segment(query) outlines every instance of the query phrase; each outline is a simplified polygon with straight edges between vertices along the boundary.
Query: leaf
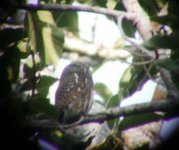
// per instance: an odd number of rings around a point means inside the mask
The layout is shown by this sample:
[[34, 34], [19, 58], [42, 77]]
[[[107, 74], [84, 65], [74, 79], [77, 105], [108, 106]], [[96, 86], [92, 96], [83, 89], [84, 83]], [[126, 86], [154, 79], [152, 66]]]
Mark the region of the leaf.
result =
[[167, 48], [176, 49], [174, 48], [179, 48], [179, 32], [174, 32], [168, 35], [160, 36], [158, 35], [151, 38], [147, 41], [143, 43], [143, 47], [144, 46], [150, 49]]
[[158, 12], [158, 7], [156, 6], [156, 2], [153, 1], [139, 0], [139, 2], [142, 7], [147, 13], [147, 14], [151, 15], [149, 16], [156, 15]]
[[48, 76], [42, 76], [41, 78], [40, 76], [40, 81], [37, 83], [36, 88], [38, 92], [38, 96], [39, 94], [40, 96], [45, 98], [47, 96], [49, 89], [49, 88], [54, 82], [58, 80], [58, 79]]
[[[143, 87], [144, 83], [148, 80], [149, 77], [147, 76], [150, 75], [151, 77], [156, 75], [157, 72], [155, 66], [154, 68], [154, 64], [150, 63], [152, 64], [146, 65], [145, 66], [145, 70], [143, 65], [137, 65], [132, 66], [131, 71], [131, 77], [128, 83], [130, 84], [127, 85], [126, 83], [126, 88], [121, 90], [124, 90], [124, 96], [128, 96], [133, 94], [133, 93], [137, 91], [135, 90], [139, 90]], [[131, 62], [140, 62], [145, 61], [145, 58], [143, 58], [139, 56], [133, 56], [133, 61]], [[140, 51], [138, 51], [139, 53], [140, 55]], [[147, 73], [146, 71], [147, 69]]]
[[117, 93], [116, 95], [114, 95], [108, 100], [107, 104], [107, 108], [119, 106], [120, 103], [119, 96]]
[[121, 99], [127, 96], [128, 96], [129, 92], [129, 90], [128, 90], [130, 82], [129, 82], [131, 79], [132, 73], [131, 75], [132, 68], [130, 67], [128, 67], [123, 74], [119, 83], [119, 86], [120, 90], [118, 94], [119, 94], [119, 98]]
[[93, 0], [93, 4], [97, 6], [104, 7], [106, 7], [107, 0]]
[[1, 40], [0, 44], [0, 48], [5, 47], [7, 47], [11, 44], [15, 42], [19, 42], [17, 41], [22, 40], [23, 36], [23, 28], [6, 28], [0, 31], [0, 42]]
[[58, 3], [63, 4], [71, 4], [75, 1], [73, 0], [57, 0], [54, 2]]
[[119, 128], [119, 132], [120, 131], [133, 127], [145, 124], [151, 122], [156, 121], [162, 119], [162, 115], [157, 114], [153, 113], [143, 113], [145, 114], [140, 114], [128, 116], [123, 119], [120, 123], [119, 126], [118, 130]]
[[130, 37], [134, 37], [135, 35], [135, 31], [137, 30], [133, 27], [132, 23], [125, 19], [123, 19], [122, 22], [122, 30], [124, 31], [125, 35], [129, 36]]
[[110, 99], [108, 98], [112, 96], [112, 94], [111, 90], [104, 84], [99, 82], [95, 84], [94, 88], [97, 93], [105, 100]]
[[151, 17], [151, 21], [152, 20], [164, 25], [169, 25], [172, 20], [173, 19], [169, 16], [168, 15], [164, 16], [159, 16], [155, 17], [157, 16]]
[[56, 80], [57, 82], [57, 79], [49, 76], [41, 76], [39, 77], [34, 78], [36, 79], [32, 78], [32, 77], [27, 79], [22, 85], [20, 89], [21, 92], [31, 90], [34, 88], [38, 91], [38, 95], [40, 95], [42, 97], [46, 98], [46, 97], [48, 93], [49, 88]]
[[58, 80], [57, 78], [52, 77], [44, 75], [45, 76], [41, 76], [40, 79], [40, 80], [37, 85], [37, 88], [40, 88], [48, 86], [48, 87], [54, 83], [54, 82]]
[[179, 14], [178, 4], [179, 4], [177, 0], [171, 0], [173, 1], [168, 1], [168, 7], [167, 12], [168, 10], [168, 15], [171, 16], [172, 20], [171, 22], [170, 20], [170, 27], [171, 27], [173, 31], [178, 31], [179, 27], [178, 29], [179, 25], [179, 18], [178, 14]]
[[[137, 30], [133, 27], [132, 23], [124, 18], [122, 21], [122, 29], [125, 34], [126, 35], [130, 37], [134, 37], [135, 31]], [[125, 7], [123, 5], [122, 1], [118, 1], [118, 2], [114, 9], [117, 10], [121, 11], [125, 11]]]
[[53, 106], [49, 103], [49, 99], [47, 99], [42, 97], [36, 96], [32, 98], [27, 101], [24, 106], [26, 109], [27, 114], [31, 115], [35, 114], [36, 116], [48, 118], [52, 118], [57, 119], [58, 117], [58, 113], [55, 107]]
[[22, 85], [19, 90], [20, 92], [29, 91], [27, 90], [32, 90], [34, 81], [32, 80], [34, 79], [30, 78], [26, 80]]
[[[109, 99], [108, 100], [106, 106], [106, 108], [117, 107], [120, 105], [120, 100], [122, 99], [120, 99], [118, 94], [115, 95], [114, 95]], [[117, 123], [119, 119], [117, 119], [119, 118], [107, 121], [108, 126], [112, 129], [114, 129], [116, 127], [116, 123]]]
[[107, 8], [112, 9], [114, 9], [118, 2], [118, 0], [108, 0], [106, 6], [107, 4]]
[[155, 63], [163, 68], [168, 69], [166, 70], [170, 70], [174, 64], [175, 61], [174, 60], [169, 58], [164, 58], [166, 59], [162, 59], [156, 60], [156, 62]]
[[64, 40], [64, 37], [62, 33], [59, 28], [52, 26], [54, 27], [45, 27], [42, 29], [42, 33], [44, 44], [44, 52], [45, 60], [46, 64], [52, 64], [56, 65], [58, 64], [59, 56], [61, 56], [62, 52], [62, 48]]
[[77, 37], [79, 35], [78, 32], [79, 34], [78, 21], [78, 16], [77, 12], [69, 12], [61, 11], [63, 12], [59, 11], [54, 11], [56, 12], [53, 12], [54, 19], [58, 27], [67, 29], [74, 33]]
[[145, 82], [147, 81], [148, 77], [146, 77], [146, 73], [144, 69], [141, 67], [140, 68], [136, 70], [135, 66], [132, 70], [132, 72], [133, 76], [131, 78], [129, 82], [128, 89], [128, 94], [130, 94], [125, 96], [127, 96], [131, 95], [138, 90], [140, 90]]
[[29, 56], [30, 52], [28, 48], [27, 47], [27, 41], [23, 40], [21, 40], [20, 42], [19, 40], [17, 47], [19, 48], [20, 52], [20, 57], [21, 59], [25, 59]]
[[131, 70], [133, 68], [129, 67], [128, 67], [123, 74], [121, 78], [120, 83], [119, 82], [120, 87], [125, 88], [127, 87], [129, 80], [130, 82], [131, 75], [132, 77]]
[[99, 142], [93, 146], [92, 150], [123, 150], [124, 144], [120, 137], [118, 136], [114, 133], [113, 134], [109, 134], [105, 139], [100, 142]]
[[122, 2], [123, 1], [118, 1], [117, 4], [114, 9], [116, 10], [125, 11], [125, 8]]
[[[95, 136], [87, 136], [89, 137], [85, 136], [84, 138], [81, 134], [81, 137], [75, 137], [75, 135], [65, 134], [64, 134], [60, 137], [60, 141], [58, 137], [57, 136], [57, 141], [60, 148], [60, 149], [65, 150], [84, 150], [88, 148], [91, 144], [94, 137]], [[80, 130], [78, 130], [75, 132], [80, 132]], [[54, 136], [53, 137], [54, 139]]]
[[9, 47], [8, 47], [5, 49], [1, 49], [0, 63], [0, 96], [9, 96], [9, 92], [10, 92], [12, 87], [11, 86], [12, 83], [17, 81], [19, 73], [20, 65], [20, 59], [19, 48], [18, 50], [17, 45], [13, 45]]
[[39, 11], [37, 12], [29, 12], [28, 15], [29, 27], [28, 25], [29, 30], [30, 44], [32, 50], [34, 51], [38, 51], [40, 55], [42, 64], [44, 65], [47, 64], [51, 64], [51, 63], [55, 65], [58, 63], [58, 58], [61, 54], [62, 52], [62, 48], [64, 40], [64, 37], [60, 29], [57, 27], [56, 26], [51, 13], [47, 11]]

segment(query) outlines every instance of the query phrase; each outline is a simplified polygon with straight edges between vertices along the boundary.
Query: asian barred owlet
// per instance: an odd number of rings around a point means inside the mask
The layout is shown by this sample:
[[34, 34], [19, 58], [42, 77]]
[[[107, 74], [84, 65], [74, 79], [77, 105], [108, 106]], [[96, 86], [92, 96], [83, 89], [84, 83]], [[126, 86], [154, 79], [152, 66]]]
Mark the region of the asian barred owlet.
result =
[[63, 124], [76, 122], [76, 121], [80, 119], [80, 117], [88, 112], [92, 105], [93, 97], [92, 99], [93, 89], [93, 82], [91, 73], [89, 69], [90, 68], [83, 64], [78, 62], [74, 62], [67, 66], [63, 71], [60, 80], [59, 85], [56, 92], [55, 99], [55, 105], [57, 109], [59, 112], [59, 122]]

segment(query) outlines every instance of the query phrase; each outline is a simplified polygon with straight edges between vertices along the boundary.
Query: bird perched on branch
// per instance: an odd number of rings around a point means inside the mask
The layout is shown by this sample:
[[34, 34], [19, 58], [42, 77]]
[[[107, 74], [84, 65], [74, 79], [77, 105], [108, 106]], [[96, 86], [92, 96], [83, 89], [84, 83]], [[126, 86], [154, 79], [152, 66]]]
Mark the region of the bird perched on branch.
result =
[[59, 122], [63, 124], [73, 123], [79, 120], [82, 116], [88, 112], [92, 105], [93, 100], [92, 96], [93, 92], [93, 84], [92, 75], [90, 71], [88, 66], [78, 62], [74, 62], [69, 65], [63, 70], [57, 90], [55, 96], [55, 105], [57, 109], [59, 112]]

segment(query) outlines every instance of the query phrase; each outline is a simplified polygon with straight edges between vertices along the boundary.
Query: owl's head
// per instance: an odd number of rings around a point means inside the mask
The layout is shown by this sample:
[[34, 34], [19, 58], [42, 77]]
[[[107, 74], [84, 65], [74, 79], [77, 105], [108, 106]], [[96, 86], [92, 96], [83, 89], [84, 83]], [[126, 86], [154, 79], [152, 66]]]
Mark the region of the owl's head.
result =
[[85, 64], [83, 64], [79, 62], [74, 62], [70, 64], [63, 70], [61, 77], [62, 76], [72, 73], [79, 73], [80, 72], [84, 74], [89, 74], [90, 73], [89, 66]]

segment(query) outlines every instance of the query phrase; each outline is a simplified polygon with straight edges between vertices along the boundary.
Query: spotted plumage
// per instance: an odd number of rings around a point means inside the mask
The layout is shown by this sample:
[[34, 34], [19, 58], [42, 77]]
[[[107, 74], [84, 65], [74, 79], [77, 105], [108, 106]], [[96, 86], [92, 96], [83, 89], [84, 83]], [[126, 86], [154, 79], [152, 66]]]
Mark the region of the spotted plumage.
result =
[[77, 62], [73, 63], [72, 63], [65, 68], [62, 73], [60, 80], [59, 85], [56, 92], [55, 99], [55, 103], [56, 107], [59, 112], [59, 121], [62, 123], [72, 123], [76, 121], [84, 114], [88, 112], [91, 107], [92, 103], [93, 83], [91, 72], [90, 73], [89, 67], [81, 63]]

